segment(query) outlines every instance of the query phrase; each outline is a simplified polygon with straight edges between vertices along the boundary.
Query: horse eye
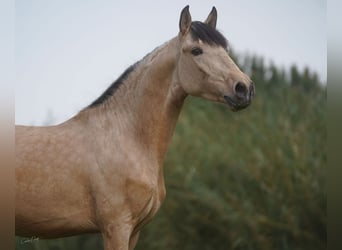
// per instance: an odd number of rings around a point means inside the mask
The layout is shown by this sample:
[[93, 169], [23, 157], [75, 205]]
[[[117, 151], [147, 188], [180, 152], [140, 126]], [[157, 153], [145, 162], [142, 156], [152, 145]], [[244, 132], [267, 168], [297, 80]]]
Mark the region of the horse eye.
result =
[[191, 54], [195, 56], [197, 56], [203, 53], [203, 50], [201, 48], [195, 47], [191, 49]]

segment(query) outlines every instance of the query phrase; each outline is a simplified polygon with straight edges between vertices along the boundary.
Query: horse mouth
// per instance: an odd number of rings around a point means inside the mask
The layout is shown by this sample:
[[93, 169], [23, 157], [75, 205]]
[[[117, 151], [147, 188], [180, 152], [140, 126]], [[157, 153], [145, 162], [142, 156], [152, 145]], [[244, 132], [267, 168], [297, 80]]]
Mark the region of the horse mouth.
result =
[[232, 110], [233, 111], [238, 111], [245, 108], [249, 106], [251, 102], [250, 99], [242, 100], [238, 100], [225, 95], [224, 98], [226, 102]]

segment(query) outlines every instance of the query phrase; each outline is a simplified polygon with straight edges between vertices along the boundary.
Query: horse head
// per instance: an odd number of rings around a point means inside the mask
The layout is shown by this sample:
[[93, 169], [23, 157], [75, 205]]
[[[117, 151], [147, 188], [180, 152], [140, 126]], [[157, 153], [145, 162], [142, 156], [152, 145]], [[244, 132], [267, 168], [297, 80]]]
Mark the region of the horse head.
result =
[[218, 102], [227, 103], [232, 110], [235, 111], [245, 108], [250, 104], [255, 91], [253, 83], [249, 77], [239, 69], [229, 55], [228, 43], [226, 39], [220, 32], [216, 30], [217, 16], [217, 12], [214, 6], [204, 22], [192, 21], [188, 5], [181, 12], [179, 24], [179, 36], [180, 44], [179, 59], [177, 67], [177, 72], [179, 83], [185, 92], [190, 95], [202, 97], [209, 100]]

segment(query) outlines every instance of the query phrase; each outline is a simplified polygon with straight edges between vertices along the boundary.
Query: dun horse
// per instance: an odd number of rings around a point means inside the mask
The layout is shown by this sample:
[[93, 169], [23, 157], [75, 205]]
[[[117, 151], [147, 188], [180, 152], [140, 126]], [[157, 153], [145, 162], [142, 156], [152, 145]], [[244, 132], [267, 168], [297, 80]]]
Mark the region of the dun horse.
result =
[[16, 234], [23, 236], [36, 236], [48, 238], [60, 237], [92, 232], [101, 232], [105, 249], [134, 249], [141, 229], [157, 212], [166, 194], [163, 175], [163, 161], [184, 100], [189, 95], [202, 97], [212, 101], [226, 103], [234, 112], [248, 106], [254, 93], [254, 87], [249, 77], [240, 70], [228, 55], [228, 44], [224, 36], [216, 30], [217, 14], [215, 6], [204, 22], [192, 21], [188, 5], [181, 12], [178, 35], [153, 51], [128, 69], [94, 102], [71, 119], [59, 125], [46, 127], [16, 126]]

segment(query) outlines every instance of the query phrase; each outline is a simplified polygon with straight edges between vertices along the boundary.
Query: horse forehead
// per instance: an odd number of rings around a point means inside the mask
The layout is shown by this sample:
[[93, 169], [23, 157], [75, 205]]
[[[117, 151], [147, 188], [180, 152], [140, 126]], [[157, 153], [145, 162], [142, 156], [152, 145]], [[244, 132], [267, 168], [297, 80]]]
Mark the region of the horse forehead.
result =
[[226, 49], [220, 46], [211, 45], [203, 43], [202, 47], [205, 52], [205, 53], [208, 57], [209, 58], [214, 57], [212, 58], [217, 58], [217, 57], [221, 58], [225, 60], [229, 60], [230, 58], [230, 57], [227, 52]]
[[[203, 56], [202, 56], [200, 61], [206, 61], [215, 60], [215, 57], [217, 61], [228, 63], [231, 59], [229, 55], [228, 56], [227, 48], [225, 48], [219, 45], [213, 44], [209, 44], [201, 39], [195, 40], [189, 35], [184, 41], [182, 47], [188, 49], [192, 47], [196, 47], [197, 46], [202, 48], [204, 52]], [[217, 58], [221, 58], [218, 61]]]

